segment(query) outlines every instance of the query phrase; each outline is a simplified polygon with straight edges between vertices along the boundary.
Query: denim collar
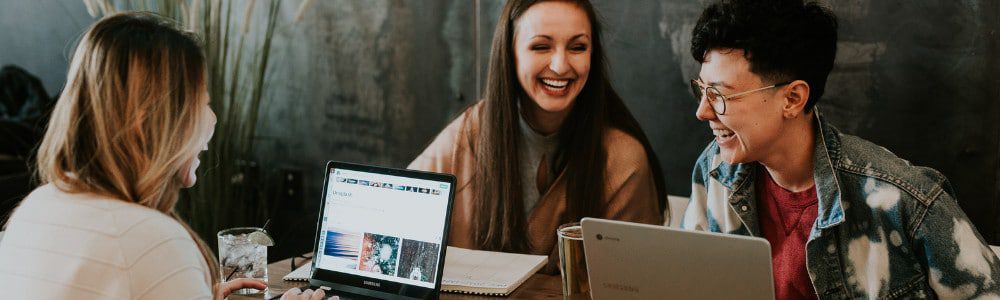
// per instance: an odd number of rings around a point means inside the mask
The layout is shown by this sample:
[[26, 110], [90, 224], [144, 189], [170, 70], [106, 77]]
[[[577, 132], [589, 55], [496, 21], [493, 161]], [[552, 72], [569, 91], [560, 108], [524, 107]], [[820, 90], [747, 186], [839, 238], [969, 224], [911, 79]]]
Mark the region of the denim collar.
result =
[[[828, 228], [840, 224], [844, 221], [844, 208], [841, 197], [840, 180], [835, 169], [835, 162], [839, 161], [841, 145], [838, 131], [824, 122], [817, 108], [814, 108], [816, 141], [813, 156], [813, 171], [818, 199], [818, 212], [816, 224], [814, 231]], [[732, 192], [730, 202], [738, 202], [741, 198], [736, 195], [755, 197], [755, 195], [746, 195], [752, 188], [755, 171], [758, 166], [756, 162], [732, 165], [724, 161], [709, 173], [712, 177]]]
[[845, 217], [841, 189], [840, 179], [835, 167], [840, 158], [841, 144], [839, 134], [836, 129], [823, 121], [817, 108], [814, 108], [816, 123], [816, 143], [813, 156], [814, 170], [814, 179], [819, 200], [816, 229], [825, 229], [843, 223]]

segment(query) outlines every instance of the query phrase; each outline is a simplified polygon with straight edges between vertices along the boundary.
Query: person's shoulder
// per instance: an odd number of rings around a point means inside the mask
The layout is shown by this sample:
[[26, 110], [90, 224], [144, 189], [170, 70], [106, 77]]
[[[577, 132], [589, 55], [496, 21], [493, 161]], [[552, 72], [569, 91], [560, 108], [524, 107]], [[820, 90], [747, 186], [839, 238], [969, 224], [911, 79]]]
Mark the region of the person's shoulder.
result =
[[102, 221], [111, 225], [105, 229], [108, 234], [121, 238], [127, 238], [139, 232], [164, 238], [189, 237], [185, 228], [176, 220], [165, 213], [149, 207], [135, 203], [112, 198], [85, 194], [76, 196], [76, 205], [103, 212], [108, 217]]
[[[32, 201], [39, 205], [38, 210], [48, 212], [45, 221], [58, 225], [80, 229], [94, 234], [104, 241], [116, 241], [123, 246], [121, 250], [125, 252], [141, 250], [143, 245], [149, 245], [172, 239], [192, 240], [186, 229], [176, 220], [165, 213], [146, 206], [106, 196], [87, 193], [71, 193], [63, 191], [51, 184], [39, 188], [37, 198], [43, 201]], [[138, 245], [138, 249], [129, 248], [130, 245]], [[31, 197], [37, 196], [33, 192]]]
[[468, 107], [445, 127], [441, 132], [437, 134], [427, 146], [406, 168], [417, 169], [426, 171], [445, 172], [455, 172], [451, 169], [456, 162], [452, 160], [456, 157], [465, 157], [472, 148], [472, 144], [476, 134], [479, 123], [480, 111], [484, 101], [481, 101]]
[[78, 228], [100, 234], [111, 236], [116, 236], [132, 225], [150, 218], [170, 218], [165, 215], [151, 208], [106, 196], [82, 192], [69, 192], [62, 189], [55, 184], [50, 183], [38, 187], [26, 197], [16, 211], [14, 217], [28, 221], [63, 227]]
[[485, 101], [480, 101], [465, 108], [442, 132], [442, 134], [446, 132], [456, 136], [463, 136], [473, 134], [478, 131], [479, 121], [482, 116], [482, 111]]
[[[95, 194], [67, 192], [52, 184], [47, 184], [38, 188], [29, 195], [11, 217], [8, 228], [9, 238], [28, 237], [21, 234], [45, 236], [45, 239], [24, 239], [24, 246], [35, 247], [78, 257], [87, 257], [92, 260], [99, 261], [126, 268], [133, 260], [152, 248], [169, 240], [178, 240], [189, 246], [194, 245], [193, 241], [181, 224], [166, 214], [145, 206]], [[65, 245], [74, 245], [66, 249]]]
[[472, 135], [477, 131], [481, 115], [480, 111], [483, 104], [483, 100], [477, 103], [468, 107], [444, 128], [436, 137], [430, 148], [435, 148], [435, 146], [450, 147], [457, 145], [462, 146], [466, 144], [461, 141]]
[[838, 132], [837, 136], [840, 147], [836, 159], [837, 169], [851, 173], [862, 177], [866, 177], [878, 180], [884, 183], [893, 185], [911, 194], [918, 199], [922, 199], [928, 202], [944, 192], [949, 192], [950, 187], [946, 177], [935, 169], [927, 167], [915, 165], [905, 159], [899, 157], [888, 149], [860, 137]]
[[4, 246], [13, 249], [30, 249], [32, 254], [51, 261], [79, 261], [71, 266], [62, 266], [71, 270], [99, 270], [110, 272], [101, 284], [91, 285], [97, 290], [112, 291], [122, 286], [115, 284], [130, 284], [134, 286], [154, 286], [156, 281], [177, 276], [169, 274], [192, 274], [187, 282], [196, 284], [204, 280], [207, 267], [202, 259], [196, 243], [181, 224], [166, 214], [151, 208], [110, 197], [87, 193], [67, 192], [50, 183], [38, 188], [27, 197], [11, 218], [4, 239]]
[[114, 212], [114, 216], [117, 220], [118, 235], [126, 239], [138, 236], [152, 235], [162, 240], [171, 239], [177, 239], [193, 241], [187, 231], [179, 221], [162, 212], [138, 205], [129, 205], [121, 207]]

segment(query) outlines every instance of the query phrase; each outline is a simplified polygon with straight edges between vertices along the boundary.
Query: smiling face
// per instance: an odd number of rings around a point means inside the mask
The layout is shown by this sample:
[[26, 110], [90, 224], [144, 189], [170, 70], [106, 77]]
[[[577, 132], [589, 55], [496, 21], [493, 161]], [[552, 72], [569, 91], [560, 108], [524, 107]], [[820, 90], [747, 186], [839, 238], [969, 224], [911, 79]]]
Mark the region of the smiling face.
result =
[[586, 83], [590, 69], [591, 55], [591, 24], [585, 11], [572, 3], [551, 1], [538, 3], [530, 7], [515, 23], [514, 48], [518, 82], [531, 100], [529, 115], [557, 118], [565, 118]]
[[[699, 120], [708, 121], [721, 151], [722, 158], [732, 164], [759, 161], [772, 154], [779, 144], [779, 139], [784, 128], [783, 108], [785, 104], [781, 97], [781, 87], [749, 94], [726, 102], [725, 115], [717, 115], [706, 99], [702, 98], [695, 114]], [[724, 96], [755, 89], [773, 84], [769, 82], [764, 82], [761, 77], [750, 71], [750, 65], [742, 50], [714, 49], [707, 53], [699, 75], [700, 80], [707, 85], [715, 86]]]

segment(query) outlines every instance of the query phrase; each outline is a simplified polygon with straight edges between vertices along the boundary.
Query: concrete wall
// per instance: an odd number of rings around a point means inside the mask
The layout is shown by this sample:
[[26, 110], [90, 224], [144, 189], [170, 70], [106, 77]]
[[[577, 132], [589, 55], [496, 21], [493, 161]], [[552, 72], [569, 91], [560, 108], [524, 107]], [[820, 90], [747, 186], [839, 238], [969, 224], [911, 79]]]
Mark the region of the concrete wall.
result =
[[[468, 1], [316, 1], [299, 24], [279, 26], [275, 39], [275, 60], [269, 97], [264, 107], [257, 145], [267, 181], [278, 183], [289, 174], [302, 173], [305, 204], [303, 210], [279, 217], [301, 225], [288, 227], [288, 235], [304, 246], [311, 242], [316, 219], [315, 210], [321, 196], [325, 162], [331, 160], [376, 164], [404, 168], [461, 109], [468, 105], [475, 92], [475, 77], [471, 76], [474, 63], [472, 2]], [[281, 9], [289, 21], [299, 4], [293, 1]], [[291, 198], [287, 206], [297, 207], [299, 199]]]
[[[279, 27], [275, 42], [275, 57], [269, 98], [265, 106], [258, 145], [262, 156], [280, 163], [296, 166], [317, 177], [307, 181], [307, 190], [317, 196], [322, 183], [322, 168], [326, 160], [353, 161], [405, 167], [453, 116], [455, 112], [466, 106], [474, 92], [474, 77], [466, 76], [472, 68], [474, 53], [468, 50], [472, 44], [471, 2], [461, 1], [417, 2], [405, 1], [317, 1], [299, 24]], [[297, 4], [282, 8], [289, 20]]]
[[16, 64], [39, 77], [50, 95], [54, 96], [62, 89], [71, 55], [76, 41], [94, 20], [88, 14], [82, 0], [13, 0], [11, 1], [0, 1], [0, 65]]

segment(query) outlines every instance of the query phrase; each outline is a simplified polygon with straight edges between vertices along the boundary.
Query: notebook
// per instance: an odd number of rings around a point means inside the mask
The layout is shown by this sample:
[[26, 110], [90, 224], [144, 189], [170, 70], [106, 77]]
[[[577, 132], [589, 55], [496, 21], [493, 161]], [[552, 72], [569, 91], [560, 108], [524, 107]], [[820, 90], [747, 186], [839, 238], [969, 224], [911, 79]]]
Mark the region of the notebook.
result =
[[[548, 262], [548, 257], [541, 255], [532, 255], [472, 250], [453, 247], [448, 247], [448, 254], [445, 258], [444, 274], [441, 289], [445, 292], [493, 296], [508, 296], [530, 277]], [[312, 263], [307, 263], [281, 278], [290, 281], [308, 281], [312, 273]]]
[[307, 281], [310, 279], [312, 271], [312, 266], [311, 262], [303, 265], [296, 269], [290, 273], [286, 274], [283, 278], [283, 280], [290, 281]]
[[[531, 255], [484, 251], [464, 249], [448, 246], [442, 285], [442, 291], [446, 292], [496, 296], [507, 296], [547, 263], [547, 257], [540, 255]], [[282, 278], [287, 281], [308, 281], [311, 275], [312, 263], [306, 263]]]
[[495, 296], [508, 296], [518, 287], [547, 263], [549, 257], [541, 255], [532, 255], [473, 250], [448, 246], [441, 290], [445, 292]]

